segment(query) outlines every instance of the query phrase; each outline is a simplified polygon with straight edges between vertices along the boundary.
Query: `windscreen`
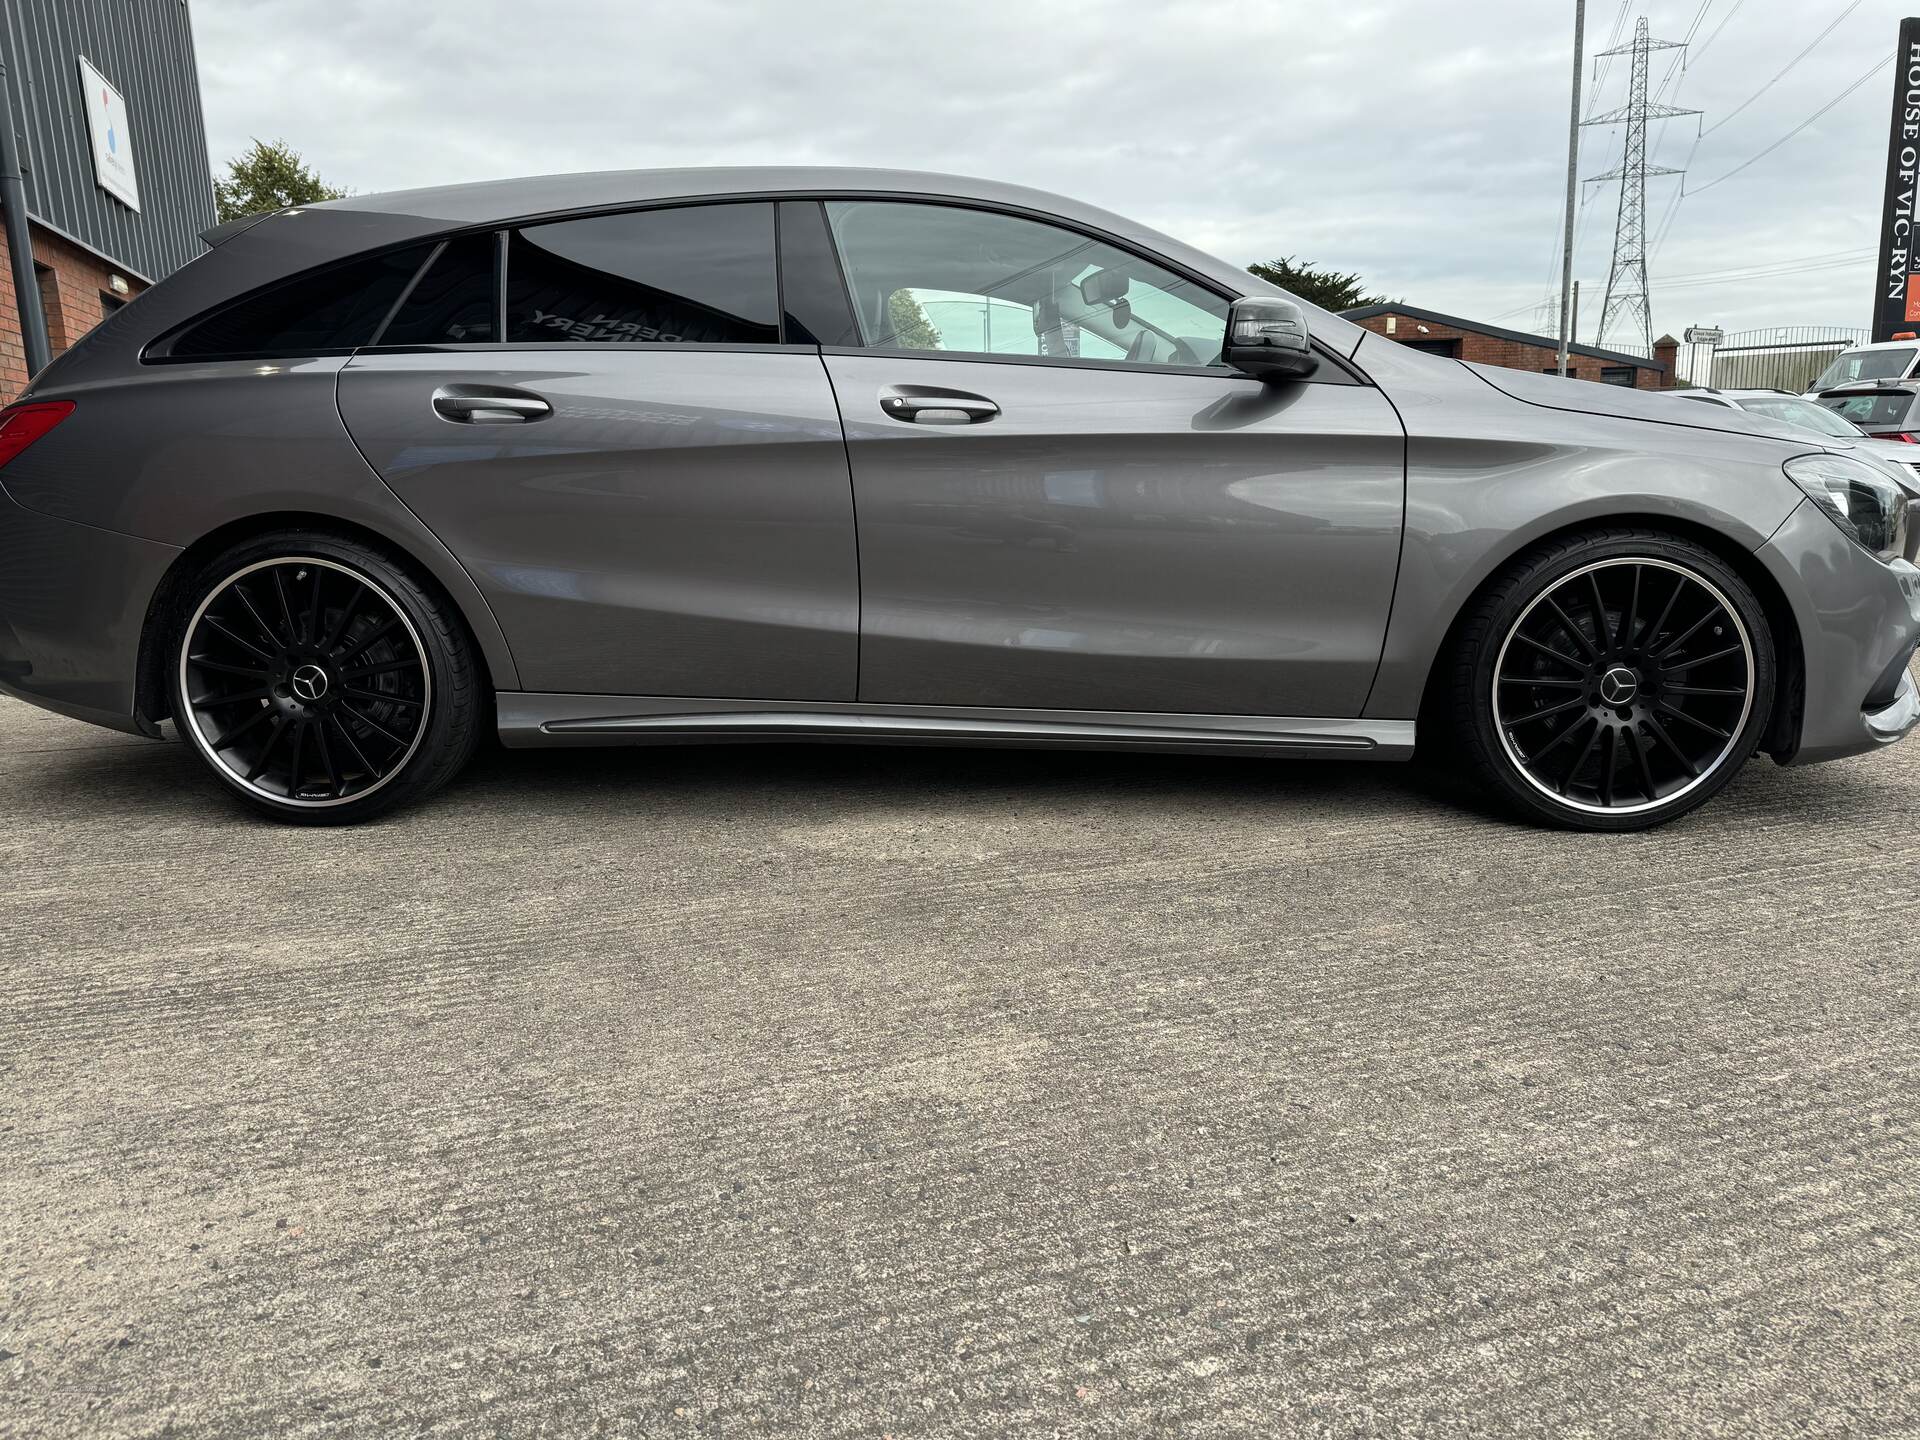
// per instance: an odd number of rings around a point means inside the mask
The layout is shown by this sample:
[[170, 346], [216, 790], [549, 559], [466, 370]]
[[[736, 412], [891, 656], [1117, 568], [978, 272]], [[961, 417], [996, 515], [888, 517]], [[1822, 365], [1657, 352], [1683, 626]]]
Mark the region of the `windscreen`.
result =
[[1857, 381], [1903, 378], [1915, 357], [1916, 351], [1913, 347], [1881, 350], [1852, 350], [1839, 355], [1821, 375], [1811, 388], [1821, 390]]
[[1748, 411], [1835, 438], [1860, 439], [1861, 430], [1841, 415], [1813, 401], [1782, 396], [1778, 398], [1757, 398], [1741, 400], [1739, 404]]

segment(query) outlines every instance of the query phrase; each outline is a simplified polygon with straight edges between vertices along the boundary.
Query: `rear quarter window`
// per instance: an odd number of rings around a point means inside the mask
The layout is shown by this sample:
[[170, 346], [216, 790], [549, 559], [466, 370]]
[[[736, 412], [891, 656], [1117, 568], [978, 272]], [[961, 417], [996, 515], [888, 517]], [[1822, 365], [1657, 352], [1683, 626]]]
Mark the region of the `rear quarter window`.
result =
[[431, 242], [303, 275], [231, 304], [193, 323], [157, 349], [157, 358], [186, 359], [281, 357], [344, 351], [368, 344], [416, 272], [435, 247]]

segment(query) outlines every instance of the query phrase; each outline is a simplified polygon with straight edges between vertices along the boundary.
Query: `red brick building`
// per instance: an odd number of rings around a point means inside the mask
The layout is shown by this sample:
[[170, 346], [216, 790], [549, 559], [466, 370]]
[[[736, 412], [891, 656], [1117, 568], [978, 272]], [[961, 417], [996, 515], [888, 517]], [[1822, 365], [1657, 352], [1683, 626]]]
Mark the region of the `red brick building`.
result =
[[[146, 288], [148, 283], [76, 244], [36, 224], [31, 224], [34, 266], [37, 275], [51, 354], [59, 355], [105, 317]], [[25, 387], [29, 379], [11, 260], [4, 231], [0, 231], [0, 396], [9, 401]]]
[[[1512, 330], [1400, 304], [1363, 306], [1343, 313], [1344, 317], [1376, 333], [1414, 348], [1470, 362], [1541, 373], [1558, 373], [1558, 342], [1554, 338]], [[1678, 342], [1664, 336], [1655, 346], [1653, 359], [1577, 344], [1569, 347], [1569, 377], [1641, 389], [1671, 388]]]

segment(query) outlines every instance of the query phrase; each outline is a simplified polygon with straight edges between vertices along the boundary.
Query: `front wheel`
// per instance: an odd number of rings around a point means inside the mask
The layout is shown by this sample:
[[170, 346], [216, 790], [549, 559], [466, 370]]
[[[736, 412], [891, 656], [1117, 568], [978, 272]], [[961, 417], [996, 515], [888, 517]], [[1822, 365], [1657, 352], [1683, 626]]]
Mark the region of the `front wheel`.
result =
[[1550, 543], [1522, 559], [1474, 604], [1453, 656], [1452, 695], [1457, 739], [1491, 788], [1532, 819], [1572, 828], [1611, 831], [1651, 828], [1695, 809], [1725, 785], [1755, 750], [1771, 711], [1775, 680], [1774, 646], [1762, 606], [1746, 582], [1712, 551], [1690, 541], [1652, 531], [1608, 530]]
[[473, 753], [482, 714], [472, 648], [456, 615], [393, 557], [353, 539], [294, 531], [257, 537], [217, 557], [192, 581], [175, 629], [171, 673], [173, 713], [182, 735], [226, 786], [257, 811], [291, 823], [340, 824], [365, 820], [431, 792], [451, 778]]

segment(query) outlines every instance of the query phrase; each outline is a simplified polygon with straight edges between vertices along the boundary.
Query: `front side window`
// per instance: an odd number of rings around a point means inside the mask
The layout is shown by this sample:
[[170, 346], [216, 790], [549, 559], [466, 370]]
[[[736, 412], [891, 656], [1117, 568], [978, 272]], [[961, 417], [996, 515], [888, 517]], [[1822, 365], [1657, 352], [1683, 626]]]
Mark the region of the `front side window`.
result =
[[650, 210], [529, 226], [508, 232], [506, 334], [507, 342], [664, 343], [775, 343], [779, 337], [773, 205], [756, 201]]
[[843, 200], [828, 202], [828, 214], [867, 347], [969, 354], [1047, 356], [1186, 366], [1218, 365], [1228, 302], [1181, 276], [1111, 245], [1046, 223], [986, 211], [911, 202]]
[[305, 275], [217, 311], [176, 335], [164, 351], [170, 358], [187, 359], [293, 356], [345, 351], [366, 345], [416, 272], [435, 247], [430, 242]]

